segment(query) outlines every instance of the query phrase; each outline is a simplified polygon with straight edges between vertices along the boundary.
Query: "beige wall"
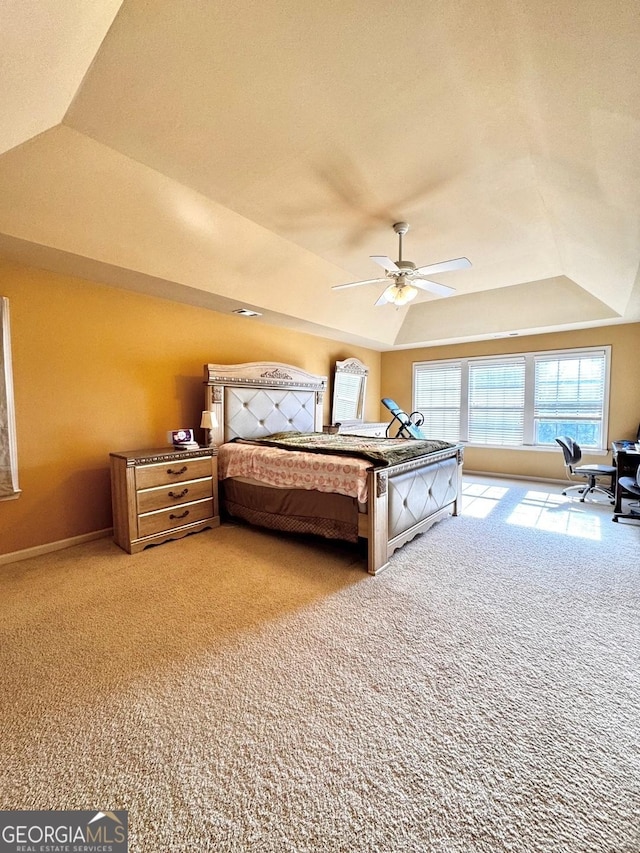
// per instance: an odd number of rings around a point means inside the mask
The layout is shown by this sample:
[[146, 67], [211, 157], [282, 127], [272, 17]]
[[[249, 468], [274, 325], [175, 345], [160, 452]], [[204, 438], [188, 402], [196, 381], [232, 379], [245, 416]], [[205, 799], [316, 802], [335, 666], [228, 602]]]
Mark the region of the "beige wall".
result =
[[[495, 340], [462, 345], [415, 349], [383, 353], [382, 360], [381, 389], [383, 396], [390, 396], [405, 410], [410, 411], [412, 404], [412, 362], [463, 357], [507, 354], [539, 350], [550, 350], [589, 346], [611, 345], [611, 361], [610, 414], [608, 429], [609, 440], [635, 437], [640, 419], [640, 324], [628, 324], [585, 330]], [[565, 477], [560, 450], [540, 451], [487, 449], [471, 447], [465, 449], [465, 466], [468, 470], [557, 479]], [[585, 456], [585, 461], [605, 463], [611, 458]]]
[[[17, 500], [0, 501], [0, 554], [6, 554], [111, 527], [109, 451], [164, 446], [167, 430], [183, 426], [198, 427], [204, 398], [203, 365], [208, 362], [230, 363], [267, 360], [294, 364], [314, 373], [331, 376], [334, 361], [355, 355], [370, 367], [367, 400], [367, 418], [377, 420], [380, 394], [380, 353], [274, 327], [257, 322], [175, 303], [6, 262], [0, 261], [0, 295], [9, 297], [21, 496]], [[330, 392], [325, 397], [325, 422], [329, 422]]]

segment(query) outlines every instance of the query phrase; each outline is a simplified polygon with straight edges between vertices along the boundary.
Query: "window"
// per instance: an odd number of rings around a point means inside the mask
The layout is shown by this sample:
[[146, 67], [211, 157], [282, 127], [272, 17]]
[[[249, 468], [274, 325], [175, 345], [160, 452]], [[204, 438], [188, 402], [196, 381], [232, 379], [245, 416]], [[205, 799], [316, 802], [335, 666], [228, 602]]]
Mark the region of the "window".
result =
[[[449, 441], [456, 441], [460, 439], [461, 385], [462, 371], [461, 362], [430, 362], [414, 366], [413, 410], [421, 411], [425, 419], [420, 430], [428, 437], [436, 437]], [[418, 366], [424, 369], [417, 370]]]
[[536, 444], [551, 445], [557, 435], [570, 435], [581, 447], [603, 447], [603, 423], [607, 370], [607, 365], [604, 352], [584, 353], [570, 353], [563, 356], [542, 354], [535, 358], [534, 434]]
[[568, 434], [586, 449], [607, 449], [608, 386], [610, 347], [588, 349], [516, 354], [512, 356], [462, 359], [453, 361], [418, 362], [414, 364], [413, 389], [413, 409], [421, 412], [425, 420], [421, 428], [425, 436], [482, 445], [517, 447], [556, 447], [555, 436]]
[[469, 378], [468, 407], [468, 441], [472, 443], [518, 446], [524, 441], [525, 362], [523, 357], [498, 361], [473, 360], [468, 362]]

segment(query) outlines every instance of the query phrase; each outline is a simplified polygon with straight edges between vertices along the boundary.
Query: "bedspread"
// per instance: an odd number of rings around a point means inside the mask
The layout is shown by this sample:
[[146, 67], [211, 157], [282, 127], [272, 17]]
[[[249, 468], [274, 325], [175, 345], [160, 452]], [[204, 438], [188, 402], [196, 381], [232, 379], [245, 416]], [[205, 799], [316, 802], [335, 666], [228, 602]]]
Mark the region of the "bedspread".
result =
[[271, 447], [236, 443], [225, 443], [218, 447], [218, 462], [219, 480], [234, 477], [245, 477], [257, 480], [271, 486], [335, 492], [352, 497], [363, 503], [367, 500], [367, 472], [372, 462], [362, 459], [334, 456], [328, 456], [300, 451], [292, 452]]
[[237, 443], [276, 447], [285, 450], [325, 454], [364, 459], [376, 466], [387, 466], [420, 458], [436, 452], [453, 448], [454, 444], [442, 440], [369, 437], [344, 434], [314, 433], [305, 433], [292, 430], [263, 437], [248, 439], [236, 438], [232, 440]]

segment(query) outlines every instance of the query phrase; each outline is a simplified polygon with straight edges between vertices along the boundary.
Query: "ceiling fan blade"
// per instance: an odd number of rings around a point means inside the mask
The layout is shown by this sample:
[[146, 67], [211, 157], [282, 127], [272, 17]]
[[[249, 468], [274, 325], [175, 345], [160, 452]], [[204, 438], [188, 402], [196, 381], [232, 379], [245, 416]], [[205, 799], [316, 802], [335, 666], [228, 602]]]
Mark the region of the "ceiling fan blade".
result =
[[454, 288], [435, 282], [426, 279], [412, 278], [410, 280], [412, 284], [421, 289], [443, 297], [452, 295], [455, 291]]
[[388, 280], [385, 278], [379, 278], [375, 279], [367, 280], [352, 282], [335, 286], [331, 286], [333, 290], [338, 290], [345, 289], [362, 285], [374, 283], [386, 282]]
[[429, 274], [431, 275], [448, 271], [470, 268], [473, 264], [465, 257], [464, 257], [433, 264], [427, 265], [420, 267], [415, 270], [415, 273], [422, 274]]
[[386, 270], [392, 272], [399, 272], [400, 270], [396, 263], [386, 256], [370, 256], [371, 260], [383, 267]]

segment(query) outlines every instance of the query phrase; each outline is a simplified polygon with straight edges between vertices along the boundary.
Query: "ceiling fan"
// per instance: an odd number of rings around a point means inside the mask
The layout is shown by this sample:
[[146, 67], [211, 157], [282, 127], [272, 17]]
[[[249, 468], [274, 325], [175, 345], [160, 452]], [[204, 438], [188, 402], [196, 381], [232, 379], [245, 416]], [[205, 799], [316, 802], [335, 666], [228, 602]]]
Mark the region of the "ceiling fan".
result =
[[354, 282], [333, 286], [332, 290], [339, 290], [367, 284], [378, 283], [391, 279], [391, 283], [385, 290], [375, 304], [377, 306], [390, 303], [400, 306], [407, 304], [417, 295], [419, 289], [433, 293], [439, 296], [449, 296], [456, 292], [454, 288], [430, 280], [427, 276], [448, 271], [470, 268], [472, 263], [464, 257], [416, 268], [415, 263], [402, 259], [402, 239], [409, 229], [409, 224], [405, 222], [397, 222], [392, 226], [399, 238], [398, 260], [395, 262], [385, 256], [370, 256], [372, 260], [385, 269], [385, 277]]

